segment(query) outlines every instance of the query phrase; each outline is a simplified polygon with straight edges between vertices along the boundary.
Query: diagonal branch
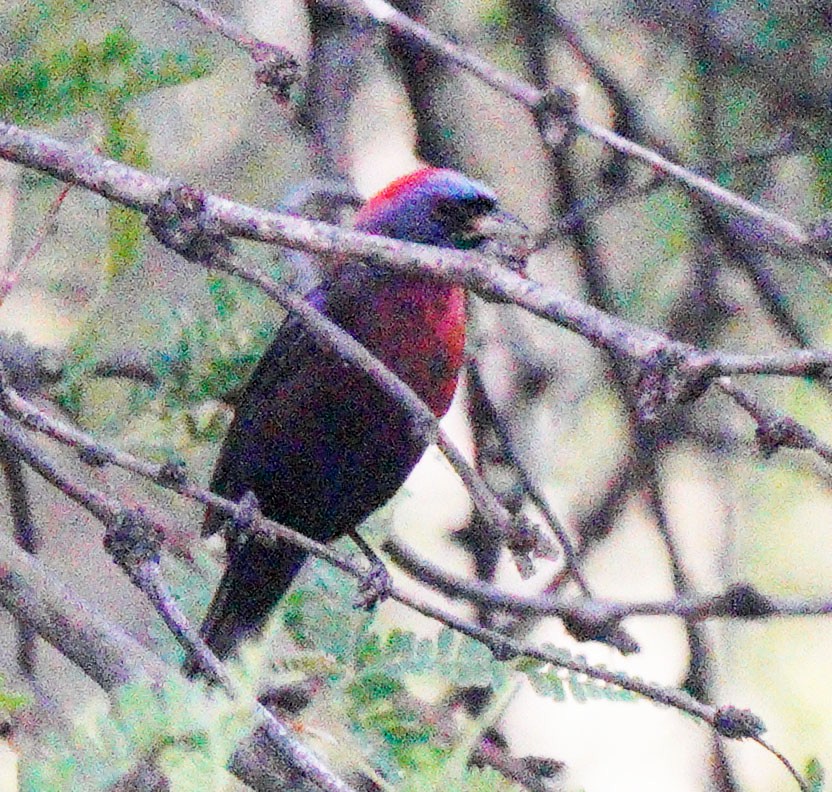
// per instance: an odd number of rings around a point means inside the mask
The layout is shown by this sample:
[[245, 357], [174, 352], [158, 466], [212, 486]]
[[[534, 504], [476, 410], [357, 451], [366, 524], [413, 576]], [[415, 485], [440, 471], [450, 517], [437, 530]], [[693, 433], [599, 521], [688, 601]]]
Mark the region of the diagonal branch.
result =
[[[128, 682], [159, 680], [171, 672], [158, 658], [119, 629], [111, 625], [65, 587], [55, 583], [37, 559], [26, 554], [10, 541], [0, 537], [0, 603], [22, 622], [30, 626], [109, 693]], [[274, 775], [262, 774], [262, 766], [290, 768], [328, 792], [352, 792], [352, 788], [335, 775], [316, 754], [295, 739], [289, 728], [261, 705], [253, 705], [254, 731], [238, 746], [237, 754], [258, 758], [259, 765], [253, 770], [242, 765], [232, 757], [230, 769], [257, 790], [274, 790]], [[156, 528], [141, 510], [124, 507], [115, 499], [82, 485], [64, 474], [33, 444], [5, 413], [0, 412], [0, 435], [32, 469], [86, 509], [107, 526], [120, 526], [127, 518], [148, 526], [151, 531]], [[262, 779], [252, 784], [250, 776]]]
[[[832, 350], [788, 350], [770, 355], [731, 354], [720, 350], [703, 351], [675, 341], [661, 333], [595, 309], [553, 287], [533, 281], [480, 254], [433, 247], [361, 233], [294, 216], [257, 209], [210, 194], [203, 193], [203, 220], [219, 233], [299, 249], [326, 257], [347, 255], [397, 271], [414, 272], [463, 285], [489, 301], [515, 305], [584, 337], [594, 346], [624, 355], [646, 365], [660, 353], [663, 358], [676, 358], [675, 370], [691, 381], [727, 374], [746, 373], [794, 376], [817, 376], [832, 368]], [[0, 157], [50, 174], [144, 213], [151, 212], [170, 189], [171, 182], [60, 141], [43, 134], [0, 122]]]
[[513, 553], [519, 569], [524, 576], [532, 573], [530, 554], [546, 555], [552, 552], [552, 543], [545, 537], [536, 532], [522, 516], [512, 514], [497, 498], [482, 478], [467, 461], [430, 409], [414, 390], [347, 332], [323, 315], [303, 297], [252, 268], [236, 263], [229, 256], [216, 256], [213, 261], [213, 266], [243, 279], [257, 286], [269, 296], [301, 319], [307, 331], [326, 348], [332, 349], [342, 358], [367, 373], [381, 389], [391, 394], [410, 414], [415, 424], [413, 429], [430, 444], [435, 442], [462, 480], [481, 514], [498, 530]]
[[[93, 459], [100, 464], [110, 462], [146, 475], [166, 487], [211, 506], [242, 524], [263, 541], [281, 543], [289, 542], [326, 561], [359, 580], [364, 574], [359, 565], [326, 546], [295, 531], [251, 512], [247, 505], [235, 503], [189, 483], [181, 470], [174, 478], [168, 466], [137, 460], [129, 454], [96, 442], [79, 430], [70, 430], [37, 411], [41, 418], [24, 419], [25, 423], [84, 452], [84, 457]], [[655, 701], [676, 707], [714, 724], [716, 708], [709, 709], [679, 691], [654, 685], [594, 667], [582, 661], [566, 660], [556, 652], [527, 646], [492, 629], [483, 629], [428, 603], [422, 602], [393, 586], [389, 597], [482, 643], [504, 659], [519, 656], [531, 657], [569, 669], [641, 694]], [[0, 438], [8, 442], [35, 471], [107, 525], [124, 520], [126, 516], [164, 535], [164, 527], [151, 522], [143, 511], [126, 507], [103, 493], [84, 486], [62, 473], [24, 434], [4, 411], [0, 411]], [[598, 623], [604, 619], [628, 616], [614, 605], [597, 605], [597, 600], [572, 603], [547, 597], [543, 606], [550, 613], [581, 618]], [[534, 609], [534, 605], [483, 584], [478, 588], [463, 584], [458, 589], [467, 593], [477, 590], [496, 603], [518, 602], [519, 611]], [[649, 612], [653, 606], [648, 605], [643, 612]]]
[[[574, 130], [580, 131], [626, 155], [641, 160], [655, 170], [677, 179], [688, 188], [725, 207], [753, 218], [764, 229], [791, 244], [829, 259], [828, 251], [816, 249], [813, 234], [802, 226], [723, 187], [711, 180], [668, 159], [655, 150], [639, 144], [563, 108], [562, 103], [554, 100], [556, 92], [540, 90], [529, 83], [502, 70], [473, 52], [442, 37], [398, 10], [385, 0], [340, 0], [341, 4], [360, 16], [370, 15], [374, 19], [478, 77], [483, 82], [519, 103], [532, 113], [547, 143], [547, 126], [564, 122]], [[562, 134], [554, 145], [559, 147], [563, 140]]]
[[223, 36], [248, 53], [256, 65], [256, 81], [269, 89], [277, 102], [283, 104], [288, 101], [291, 89], [300, 76], [300, 66], [295, 57], [286, 49], [277, 45], [255, 38], [234, 22], [192, 0], [166, 0], [172, 5], [189, 14], [205, 26]]
[[[765, 726], [751, 713], [731, 706], [715, 707], [698, 701], [683, 691], [650, 683], [564, 656], [556, 650], [528, 645], [494, 630], [481, 627], [438, 607], [393, 588], [391, 598], [485, 645], [502, 661], [523, 657], [569, 670], [641, 695], [655, 702], [676, 708], [706, 722], [721, 735], [732, 739], [751, 738], [770, 750], [769, 746], [759, 738]], [[127, 507], [105, 494], [84, 486], [62, 473], [52, 461], [26, 437], [24, 433], [5, 412], [0, 411], [0, 440], [9, 444], [32, 469], [92, 513], [107, 526], [120, 527], [128, 519], [154, 533], [158, 528], [142, 510]], [[258, 725], [253, 751], [262, 745], [267, 757], [282, 756], [303, 776], [312, 779], [327, 792], [348, 792], [349, 787], [339, 779], [310, 751], [296, 742], [286, 726], [257, 704], [255, 714], [266, 719]], [[291, 530], [252, 514], [251, 509], [206, 493], [204, 498], [217, 501], [222, 511], [251, 526], [261, 539], [280, 543], [289, 541], [325, 558], [356, 577], [363, 577], [358, 566], [321, 544]], [[32, 595], [19, 589], [19, 576], [5, 565], [0, 554], [0, 602], [49, 640], [61, 647], [60, 636], [66, 627], [65, 620], [43, 612], [40, 606], [29, 601]], [[86, 662], [90, 675], [102, 673], [99, 666], [90, 661], [84, 645], [73, 636], [70, 655]], [[258, 789], [273, 789], [273, 783], [264, 775], [264, 782], [251, 785]], [[599, 624], [591, 612], [587, 624], [596, 624], [600, 629], [609, 628], [608, 622]], [[124, 671], [111, 686], [129, 678]], [[239, 772], [232, 758], [232, 772]], [[16, 553], [24, 552], [9, 543]]]

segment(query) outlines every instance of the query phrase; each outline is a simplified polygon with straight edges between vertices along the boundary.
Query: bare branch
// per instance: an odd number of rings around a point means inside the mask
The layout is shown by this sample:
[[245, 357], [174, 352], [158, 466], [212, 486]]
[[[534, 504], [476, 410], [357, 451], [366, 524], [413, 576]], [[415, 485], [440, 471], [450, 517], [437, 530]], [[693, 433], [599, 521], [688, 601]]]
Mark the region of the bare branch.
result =
[[[112, 626], [66, 588], [55, 583], [35, 558], [26, 554], [8, 540], [0, 538], [0, 603], [19, 619], [33, 628], [108, 692], [130, 681], [159, 679], [171, 672], [158, 658], [121, 631]], [[313, 752], [297, 741], [289, 728], [259, 704], [254, 704], [255, 725], [253, 733], [242, 742], [230, 765], [230, 770], [256, 789], [274, 790], [275, 776], [262, 771], [263, 767], [281, 767], [284, 774], [287, 762], [294, 772], [312, 780], [325, 792], [352, 792], [351, 788], [334, 774]], [[0, 436], [38, 473], [109, 526], [120, 526], [127, 517], [139, 523], [147, 522], [147, 517], [140, 510], [128, 509], [101, 493], [81, 485], [59, 471], [7, 416], [0, 411]], [[255, 771], [248, 764], [256, 758]], [[275, 753], [283, 760], [275, 764]]]
[[433, 586], [448, 596], [462, 598], [472, 602], [517, 615], [554, 616], [577, 623], [614, 624], [626, 618], [641, 616], [676, 617], [692, 623], [721, 618], [751, 620], [774, 618], [823, 616], [832, 614], [832, 598], [781, 597], [767, 597], [748, 584], [735, 584], [722, 593], [710, 595], [681, 595], [669, 600], [650, 602], [628, 602], [594, 598], [567, 599], [549, 594], [525, 596], [510, 593], [485, 581], [463, 578], [446, 571], [420, 557], [409, 548], [397, 542], [387, 541], [383, 548], [400, 567], [423, 583]]
[[129, 682], [148, 681], [161, 678], [166, 672], [164, 664], [149, 651], [120, 629], [107, 622], [94, 608], [79, 598], [67, 587], [57, 582], [38, 559], [25, 552], [4, 536], [0, 536], [0, 603], [21, 621], [29, 625], [108, 693]]
[[[598, 124], [582, 118], [575, 112], [565, 112], [561, 102], [551, 103], [552, 92], [539, 90], [530, 84], [499, 69], [491, 63], [461, 46], [450, 42], [396, 9], [385, 0], [341, 0], [344, 6], [359, 14], [368, 13], [373, 19], [410, 38], [435, 53], [475, 75], [485, 83], [524, 106], [535, 118], [544, 139], [547, 143], [547, 124], [563, 122], [626, 155], [641, 160], [656, 170], [676, 179], [688, 188], [725, 207], [746, 215], [759, 222], [761, 234], [767, 231], [781, 238], [790, 244], [828, 259], [829, 255], [817, 248], [815, 234], [779, 214], [752, 202], [697, 173], [673, 162], [654, 150], [630, 140]], [[823, 262], [824, 273], [829, 276], [831, 272]], [[555, 144], [559, 147], [563, 142], [560, 137]]]
[[10, 266], [4, 273], [0, 274], [0, 307], [16, 284], [20, 275], [37, 255], [45, 241], [53, 230], [56, 218], [62, 204], [72, 185], [66, 184], [59, 192], [50, 206], [41, 224], [35, 233], [34, 238], [29, 248], [19, 261]]
[[[6, 483], [14, 532], [15, 541], [22, 549], [31, 554], [37, 553], [40, 543], [40, 536], [33, 520], [30, 491], [26, 479], [22, 462], [5, 443], [0, 442], [0, 464]], [[22, 673], [31, 684], [35, 679], [36, 648], [35, 633], [29, 625], [18, 621], [17, 663]]]
[[[498, 659], [506, 660], [516, 657], [527, 657], [567, 669], [639, 694], [656, 702], [677, 708], [705, 721], [717, 729], [721, 729], [716, 708], [697, 701], [684, 692], [631, 678], [626, 675], [591, 666], [583, 661], [565, 658], [558, 652], [526, 645], [495, 630], [483, 628], [436, 606], [421, 601], [393, 586], [390, 598], [488, 646]], [[204, 490], [186, 484], [180, 475], [178, 484], [167, 485], [185, 494], [190, 491], [201, 500], [242, 522], [250, 523], [250, 532], [263, 541], [281, 543], [288, 541], [324, 559], [360, 580], [365, 573], [354, 562], [297, 532], [262, 518], [259, 514], [252, 516], [246, 508]], [[0, 435], [17, 449], [26, 463], [107, 524], [126, 511], [119, 503], [117, 515], [110, 515], [108, 497], [94, 490], [83, 487], [57, 471], [25, 437], [4, 413], [0, 411]], [[576, 611], [573, 604], [547, 604], [568, 617], [577, 613], [587, 624], [593, 623], [599, 630], [617, 617], [614, 605], [608, 611], [596, 601], [589, 601]], [[142, 523], [148, 519], [141, 511], [127, 510], [132, 518]], [[101, 445], [99, 459], [108, 457], [112, 451]], [[478, 586], [488, 586], [479, 581]]]
[[[723, 374], [750, 373], [816, 377], [832, 367], [832, 352], [820, 350], [789, 350], [771, 355], [743, 355], [714, 350], [705, 352], [671, 340], [662, 334], [595, 309], [550, 286], [545, 286], [518, 274], [477, 253], [438, 248], [360, 233], [294, 216], [255, 209], [205, 192], [202, 196], [204, 221], [224, 234], [301, 249], [324, 256], [348, 255], [398, 271], [415, 272], [464, 285], [489, 301], [513, 304], [583, 336], [593, 345], [632, 358], [651, 368], [661, 362], [684, 380], [675, 391], [677, 397], [706, 380]], [[81, 186], [131, 208], [150, 213], [170, 190], [170, 182], [35, 132], [0, 122], [0, 156]]]
[[818, 438], [816, 434], [789, 416], [766, 406], [754, 395], [740, 388], [729, 377], [721, 377], [716, 382], [717, 387], [732, 398], [735, 402], [753, 418], [757, 425], [756, 438], [763, 455], [768, 457], [782, 447], [804, 450], [811, 449], [827, 462], [832, 463], [832, 447]]
[[258, 83], [266, 86], [280, 104], [288, 101], [290, 89], [300, 76], [299, 64], [293, 55], [286, 49], [251, 36], [235, 23], [228, 20], [218, 13], [203, 6], [194, 0], [166, 0], [172, 5], [189, 14], [208, 28], [217, 32], [247, 52], [256, 64], [256, 79]]

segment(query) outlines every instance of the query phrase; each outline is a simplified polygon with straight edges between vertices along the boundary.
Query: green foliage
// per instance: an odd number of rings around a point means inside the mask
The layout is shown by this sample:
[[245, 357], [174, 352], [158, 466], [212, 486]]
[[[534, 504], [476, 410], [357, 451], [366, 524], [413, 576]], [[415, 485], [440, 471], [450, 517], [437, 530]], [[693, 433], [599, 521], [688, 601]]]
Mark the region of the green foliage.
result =
[[[510, 679], [507, 667], [495, 660], [487, 648], [445, 627], [434, 637], [420, 637], [410, 630], [394, 629], [382, 635], [375, 630], [372, 615], [353, 608], [351, 602], [356, 590], [354, 581], [325, 564], [314, 564], [310, 583], [298, 586], [287, 596], [282, 620], [294, 639], [306, 650], [319, 652], [329, 659], [319, 663], [315, 675], [325, 678], [336, 706], [343, 713], [339, 717], [358, 736], [367, 760], [387, 776], [423, 779], [447, 771], [458, 738], [445, 733], [431, 707], [413, 695], [413, 686], [420, 683], [447, 689], [468, 686], [504, 688]], [[458, 789], [478, 788], [457, 777], [452, 780]], [[281, 671], [297, 670], [297, 663], [281, 663]], [[425, 780], [422, 788], [432, 788]]]
[[[273, 330], [271, 323], [262, 321], [249, 328], [236, 313], [242, 287], [220, 277], [209, 276], [209, 290], [214, 309], [212, 315], [195, 318], [179, 325], [174, 339], [153, 358], [152, 365], [164, 387], [162, 395], [166, 412], [200, 407], [207, 399], [223, 398], [240, 386], [264, 350]], [[214, 440], [220, 439], [211, 428], [205, 433], [194, 420], [191, 427], [195, 437]]]
[[426, 716], [424, 706], [412, 698], [407, 685], [418, 679], [436, 684], [457, 687], [471, 686], [501, 688], [507, 683], [508, 673], [505, 666], [495, 661], [489, 649], [444, 627], [436, 638], [419, 638], [413, 632], [396, 629], [383, 637], [373, 632], [365, 631], [343, 679], [347, 713], [355, 728], [381, 740], [382, 755], [378, 760], [384, 765], [394, 764], [400, 768], [414, 768], [423, 764], [426, 756], [422, 748], [428, 748], [433, 761], [443, 763], [450, 758], [453, 746], [437, 742], [437, 725], [434, 719]]
[[[287, 598], [282, 620], [294, 639], [307, 651], [305, 668], [325, 680], [346, 721], [357, 735], [369, 761], [385, 775], [405, 778], [403, 789], [514, 789], [501, 775], [467, 768], [469, 758], [463, 733], [447, 732], [448, 724], [437, 718], [435, 710], [415, 697], [412, 690], [425, 686], [449, 690], [467, 687], [490, 688], [496, 700], [507, 692], [506, 702], [513, 692], [513, 670], [523, 674], [539, 694], [561, 702], [569, 694], [575, 700], [634, 701], [635, 694], [535, 660], [521, 659], [509, 664], [498, 662], [484, 645], [444, 627], [434, 637], [419, 637], [414, 631], [396, 628], [379, 635], [370, 616], [351, 607], [355, 582], [323, 563], [315, 564], [310, 582], [296, 587]], [[474, 724], [474, 734], [481, 733], [502, 712], [501, 707]], [[289, 660], [281, 664], [281, 671], [298, 671], [299, 665]], [[308, 659], [313, 650], [322, 653], [315, 662]], [[561, 650], [565, 660], [570, 654]], [[549, 644], [546, 649], [559, 651]]]
[[636, 321], [644, 321], [668, 309], [676, 295], [674, 291], [668, 288], [668, 281], [680, 268], [680, 260], [689, 253], [691, 234], [688, 197], [679, 191], [663, 189], [653, 192], [644, 201], [646, 227], [643, 235], [645, 240], [643, 253], [633, 265], [632, 271], [628, 278], [628, 288], [616, 294], [619, 308], [626, 315]]
[[495, 28], [503, 33], [509, 32], [512, 22], [512, 9], [509, 3], [502, 0], [492, 0], [483, 5], [481, 13], [481, 20], [484, 25]]
[[29, 700], [27, 696], [18, 693], [6, 687], [4, 677], [0, 674], [0, 720], [4, 719], [29, 704]]
[[[0, 27], [9, 30], [9, 58], [0, 65], [0, 117], [25, 125], [52, 123], [84, 113], [97, 120], [101, 128], [100, 146], [104, 154], [144, 169], [152, 163], [147, 133], [133, 104], [139, 99], [161, 88], [178, 86], [206, 75], [213, 64], [206, 54], [155, 48], [141, 41], [122, 25], [107, 30], [96, 16], [93, 4], [76, 0], [54, 0], [30, 4], [22, 11], [15, 10], [7, 19], [0, 13]], [[107, 246], [99, 292], [70, 342], [75, 354], [60, 396], [63, 406], [76, 416], [81, 409], [86, 378], [95, 365], [100, 331], [98, 312], [115, 278], [134, 270], [143, 258], [144, 219], [140, 214], [112, 203], [107, 210]], [[73, 40], [73, 30], [85, 31]], [[102, 30], [97, 34], [86, 34], [88, 30]]]
[[205, 76], [212, 64], [205, 54], [192, 55], [183, 51], [154, 50], [141, 42], [123, 27], [116, 27], [98, 40], [80, 39], [72, 43], [55, 45], [47, 29], [38, 35], [32, 30], [20, 30], [17, 35], [29, 41], [29, 46], [0, 66], [0, 114], [16, 123], [31, 124], [56, 121], [86, 112], [115, 115], [112, 110], [122, 110], [130, 102], [159, 88], [175, 86]]
[[97, 360], [97, 340], [95, 332], [77, 332], [71, 340], [69, 346], [69, 353], [64, 372], [64, 378], [54, 392], [54, 396], [60, 405], [71, 414], [76, 416], [80, 414], [83, 400], [85, 380], [95, 367]]
[[676, 191], [662, 190], [651, 194], [646, 201], [646, 216], [650, 220], [655, 234], [650, 237], [658, 243], [660, 250], [667, 262], [673, 261], [686, 252], [690, 243], [690, 231], [686, 219], [689, 202], [685, 197], [681, 197]]
[[[398, 629], [381, 636], [372, 629], [373, 617], [350, 606], [355, 583], [330, 567], [318, 565], [308, 588], [294, 591], [283, 616], [297, 639], [315, 643], [315, 651], [291, 655], [279, 666], [278, 674], [310, 675], [327, 680], [327, 689], [315, 697], [331, 699], [335, 722], [342, 724], [358, 747], [348, 757], [372, 774], [378, 772], [401, 790], [443, 789], [458, 792], [508, 792], [519, 789], [494, 770], [467, 767], [470, 753], [482, 733], [502, 711], [502, 705], [460, 728], [450, 714], [417, 698], [411, 690], [414, 682], [437, 682], [451, 689], [467, 685], [492, 686], [497, 697], [514, 692], [508, 670], [480, 645], [444, 628], [435, 638], [418, 638], [413, 632]], [[70, 733], [50, 735], [46, 759], [25, 764], [22, 789], [107, 789], [143, 760], [153, 759], [170, 779], [174, 790], [215, 790], [229, 783], [225, 767], [232, 750], [248, 729], [248, 708], [218, 693], [174, 678], [161, 688], [132, 683], [120, 690], [112, 706], [100, 700], [80, 715]], [[240, 702], [254, 698], [255, 666], [265, 658], [264, 642], [246, 646], [241, 659], [229, 664], [243, 692]]]
[[174, 790], [220, 789], [228, 777], [224, 768], [231, 751], [247, 730], [248, 709], [213, 691], [207, 696], [205, 689], [178, 678], [172, 678], [163, 687], [138, 682], [124, 685], [110, 706], [103, 699], [91, 705], [76, 722], [73, 732], [66, 737], [53, 734], [49, 739], [51, 750], [48, 757], [40, 762], [26, 762], [23, 769], [22, 789], [34, 791], [48, 789], [105, 789], [129, 772], [142, 759], [154, 759], [169, 778]]
[[[253, 288], [213, 274], [208, 276], [211, 312], [194, 316], [177, 314], [177, 308], [170, 307], [175, 321], [159, 331], [160, 337], [153, 339], [158, 349], [148, 354], [148, 362], [161, 385], [157, 390], [140, 384], [132, 388], [126, 406], [128, 415], [146, 422], [146, 430], [156, 421], [158, 439], [165, 437], [170, 450], [197, 442], [218, 442], [227, 428], [224, 412], [217, 407], [217, 400], [224, 400], [243, 383], [268, 343], [273, 331], [273, 322], [262, 319], [252, 321], [250, 313], [262, 308], [263, 300]], [[101, 354], [100, 332], [97, 321], [98, 309], [93, 305], [85, 320], [85, 330], [79, 329], [72, 338], [70, 363], [55, 393], [63, 407], [76, 416], [83, 414], [89, 378]], [[240, 311], [243, 304], [252, 311]], [[170, 445], [170, 438], [181, 438]], [[151, 433], [143, 431], [146, 440]]]
[[811, 758], [807, 764], [804, 771], [805, 780], [807, 781], [809, 792], [822, 792], [825, 788], [825, 773], [820, 761], [816, 758]]
[[[630, 691], [595, 680], [573, 671], [567, 670], [555, 665], [531, 658], [521, 658], [514, 665], [515, 670], [524, 673], [535, 691], [542, 696], [558, 701], [566, 700], [568, 692], [575, 701], [583, 702], [592, 699], [600, 699], [610, 701], [633, 701], [638, 697]], [[572, 659], [572, 655], [566, 650], [547, 644], [545, 648], [566, 660]], [[578, 659], [585, 662], [584, 658], [580, 657]], [[596, 668], [604, 668], [600, 664]]]
[[832, 145], [827, 144], [815, 147], [810, 151], [817, 177], [813, 182], [814, 189], [823, 211], [832, 210]]
[[411, 772], [407, 773], [402, 784], [396, 788], [402, 792], [424, 792], [424, 790], [441, 790], [445, 792], [510, 792], [515, 790], [520, 792], [522, 788], [510, 782], [494, 768], [465, 767], [456, 778], [449, 778], [442, 761], [437, 761], [436, 753], [426, 746], [415, 752], [416, 761]]
[[[144, 216], [112, 202], [107, 209], [108, 246], [105, 270], [108, 282], [120, 275], [135, 268], [140, 261], [144, 234]], [[102, 108], [102, 114], [106, 122], [106, 134], [103, 147], [107, 154], [120, 161], [145, 169], [151, 164], [147, 136], [134, 111], [124, 105], [123, 101], [113, 101]]]

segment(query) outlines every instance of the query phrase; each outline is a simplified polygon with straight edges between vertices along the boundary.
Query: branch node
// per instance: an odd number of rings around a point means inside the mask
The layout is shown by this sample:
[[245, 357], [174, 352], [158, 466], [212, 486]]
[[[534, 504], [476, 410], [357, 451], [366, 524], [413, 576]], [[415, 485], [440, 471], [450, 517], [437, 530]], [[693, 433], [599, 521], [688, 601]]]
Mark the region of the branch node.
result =
[[358, 594], [353, 603], [354, 608], [370, 611], [374, 609], [377, 604], [387, 599], [392, 592], [393, 583], [390, 576], [383, 563], [373, 563], [371, 570], [360, 580], [358, 587]]
[[94, 444], [85, 444], [78, 448], [78, 458], [84, 464], [96, 468], [104, 468], [108, 463], [108, 459], [106, 454]]
[[22, 394], [36, 392], [43, 387], [59, 380], [63, 372], [63, 362], [59, 354], [50, 349], [37, 347], [31, 344], [22, 333], [1, 333], [0, 338], [0, 397], [5, 398], [5, 387], [12, 387]]
[[720, 735], [732, 739], [757, 738], [766, 731], [765, 725], [761, 719], [749, 710], [727, 705], [718, 709], [714, 718], [713, 726]]
[[540, 531], [538, 526], [524, 515], [515, 514], [506, 537], [506, 546], [512, 554], [515, 563], [520, 574], [523, 579], [529, 579], [534, 573], [533, 557], [555, 559], [558, 555], [558, 551], [550, 538]]
[[290, 98], [290, 89], [300, 78], [300, 67], [296, 59], [282, 48], [264, 41], [258, 41], [249, 48], [249, 52], [256, 65], [255, 78], [258, 84], [267, 87], [277, 101], [286, 104]]
[[578, 104], [576, 94], [560, 87], [553, 87], [541, 93], [540, 97], [531, 110], [544, 141], [555, 151], [564, 149], [571, 145], [577, 132], [577, 128], [574, 122]]
[[229, 544], [241, 546], [247, 542], [252, 536], [252, 529], [259, 524], [262, 516], [257, 498], [253, 491], [247, 490], [238, 501], [238, 509], [235, 515], [231, 516], [228, 522], [227, 533]]
[[141, 509], [123, 509], [116, 519], [107, 524], [103, 540], [104, 548], [118, 566], [135, 582], [139, 576], [140, 570], [148, 564], [155, 566], [159, 561], [163, 538], [161, 530], [147, 519]]
[[769, 415], [771, 416], [758, 417], [755, 435], [757, 443], [763, 456], [769, 458], [782, 447], [787, 447], [797, 449], [805, 449], [810, 447], [803, 428], [791, 417], [783, 415]]
[[620, 618], [612, 617], [602, 608], [593, 607], [593, 603], [589, 602], [584, 605], [565, 614], [561, 618], [564, 627], [571, 636], [580, 642], [594, 641], [614, 647], [623, 654], [632, 654], [640, 651], [640, 646], [620, 625]]
[[187, 484], [187, 471], [185, 463], [182, 459], [168, 459], [160, 466], [157, 481], [161, 486], [170, 487], [178, 489]]
[[520, 654], [516, 647], [510, 639], [499, 634], [496, 634], [488, 637], [487, 645], [495, 659], [499, 662], [507, 662], [517, 658]]
[[205, 193], [198, 188], [181, 183], [172, 183], [147, 214], [147, 226], [160, 242], [192, 262], [209, 265], [217, 258], [226, 258], [233, 250], [230, 240], [222, 232], [215, 221], [208, 216], [205, 207]]
[[655, 421], [661, 409], [673, 404], [680, 404], [695, 400], [704, 393], [711, 381], [711, 373], [704, 361], [695, 359], [695, 349], [688, 350], [680, 345], [660, 345], [642, 359], [635, 387], [636, 407], [639, 420], [646, 422]]
[[762, 618], [770, 615], [775, 612], [769, 599], [763, 595], [754, 587], [747, 583], [738, 583], [730, 586], [719, 600], [719, 605], [726, 616], [737, 618], [748, 619]]

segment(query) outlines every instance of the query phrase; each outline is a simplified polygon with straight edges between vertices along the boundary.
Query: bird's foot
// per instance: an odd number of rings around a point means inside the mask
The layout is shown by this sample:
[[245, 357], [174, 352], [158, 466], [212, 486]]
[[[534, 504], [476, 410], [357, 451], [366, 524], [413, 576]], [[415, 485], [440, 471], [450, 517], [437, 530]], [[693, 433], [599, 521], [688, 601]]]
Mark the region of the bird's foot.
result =
[[358, 587], [358, 593], [353, 602], [353, 607], [370, 610], [379, 602], [384, 601], [390, 594], [392, 590], [392, 579], [384, 564], [377, 558], [372, 564], [370, 571], [360, 580]]

